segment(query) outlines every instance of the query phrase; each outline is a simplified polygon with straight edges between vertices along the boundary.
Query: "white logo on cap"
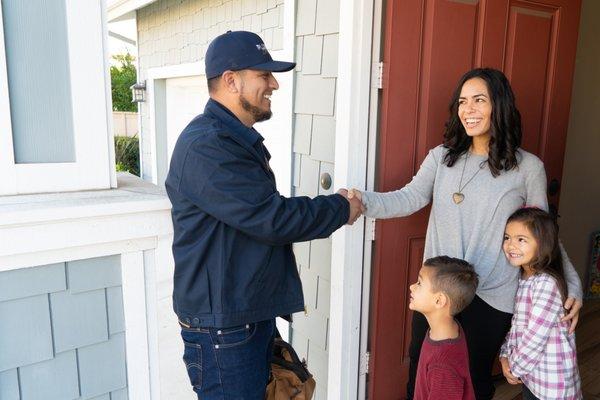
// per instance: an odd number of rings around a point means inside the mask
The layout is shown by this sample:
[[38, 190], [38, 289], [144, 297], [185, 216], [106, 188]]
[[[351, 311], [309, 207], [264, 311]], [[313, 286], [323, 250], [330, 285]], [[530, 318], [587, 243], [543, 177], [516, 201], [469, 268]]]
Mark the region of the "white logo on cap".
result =
[[262, 53], [266, 55], [268, 52], [268, 51], [265, 44], [263, 43], [259, 44], [256, 44], [257, 49], [261, 51], [262, 51]]

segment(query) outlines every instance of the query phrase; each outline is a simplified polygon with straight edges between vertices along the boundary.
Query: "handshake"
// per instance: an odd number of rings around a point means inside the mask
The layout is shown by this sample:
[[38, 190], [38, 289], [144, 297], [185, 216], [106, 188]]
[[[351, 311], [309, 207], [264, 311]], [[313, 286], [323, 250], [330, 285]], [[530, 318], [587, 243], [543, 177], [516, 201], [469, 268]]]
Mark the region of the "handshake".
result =
[[362, 193], [354, 188], [349, 190], [342, 188], [337, 193], [345, 197], [348, 201], [350, 205], [350, 210], [349, 217], [347, 223], [348, 225], [352, 225], [366, 210], [366, 209], [362, 203]]

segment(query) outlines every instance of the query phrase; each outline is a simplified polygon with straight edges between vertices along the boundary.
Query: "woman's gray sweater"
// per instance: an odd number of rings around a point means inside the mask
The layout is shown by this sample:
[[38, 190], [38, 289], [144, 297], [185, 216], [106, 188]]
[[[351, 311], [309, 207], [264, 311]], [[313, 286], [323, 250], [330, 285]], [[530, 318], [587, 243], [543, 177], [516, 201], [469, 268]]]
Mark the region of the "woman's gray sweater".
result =
[[[507, 218], [516, 210], [525, 205], [538, 207], [548, 211], [546, 192], [546, 177], [543, 162], [534, 155], [523, 150], [518, 151], [518, 168], [503, 172], [494, 179], [487, 165], [487, 157], [470, 153], [459, 158], [452, 168], [442, 162], [447, 149], [440, 145], [430, 151], [420, 168], [409, 184], [399, 190], [385, 193], [363, 192], [362, 199], [368, 217], [381, 219], [407, 216], [433, 202], [427, 229], [424, 258], [444, 255], [465, 259], [473, 265], [480, 279], [477, 295], [494, 308], [512, 314], [518, 282], [519, 269], [509, 264], [502, 250], [503, 236]], [[582, 298], [581, 280], [561, 245], [568, 288], [570, 297]], [[453, 193], [458, 192], [464, 165], [464, 172], [462, 181], [464, 200], [458, 205], [453, 200]]]

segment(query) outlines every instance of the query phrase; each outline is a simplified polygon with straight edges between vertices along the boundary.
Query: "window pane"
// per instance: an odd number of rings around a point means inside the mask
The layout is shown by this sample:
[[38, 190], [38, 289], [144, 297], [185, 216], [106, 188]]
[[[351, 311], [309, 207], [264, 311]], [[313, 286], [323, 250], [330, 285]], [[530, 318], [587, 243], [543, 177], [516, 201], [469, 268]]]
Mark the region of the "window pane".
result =
[[7, 64], [15, 160], [18, 163], [38, 163], [75, 162], [75, 157], [71, 92], [69, 72], [68, 42], [65, 0], [2, 0], [3, 23]]

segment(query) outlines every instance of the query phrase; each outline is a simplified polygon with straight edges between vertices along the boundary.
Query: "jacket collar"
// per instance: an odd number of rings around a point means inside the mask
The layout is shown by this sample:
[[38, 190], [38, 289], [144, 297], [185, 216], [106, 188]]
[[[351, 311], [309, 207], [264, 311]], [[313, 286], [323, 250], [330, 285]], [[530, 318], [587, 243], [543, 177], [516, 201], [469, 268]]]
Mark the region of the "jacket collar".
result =
[[205, 107], [204, 113], [212, 116], [223, 123], [240, 139], [249, 147], [254, 147], [258, 141], [263, 142], [264, 138], [253, 127], [249, 128], [242, 123], [228, 108], [211, 98], [208, 101]]

